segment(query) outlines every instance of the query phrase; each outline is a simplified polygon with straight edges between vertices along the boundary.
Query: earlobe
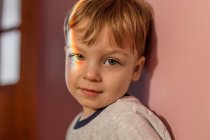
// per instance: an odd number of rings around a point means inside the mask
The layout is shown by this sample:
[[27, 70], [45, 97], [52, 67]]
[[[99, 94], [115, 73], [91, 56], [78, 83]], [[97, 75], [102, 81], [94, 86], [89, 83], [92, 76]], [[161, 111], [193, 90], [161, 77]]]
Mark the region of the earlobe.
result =
[[134, 68], [132, 77], [132, 81], [138, 81], [141, 75], [145, 62], [145, 57], [143, 56], [139, 58], [136, 63]]

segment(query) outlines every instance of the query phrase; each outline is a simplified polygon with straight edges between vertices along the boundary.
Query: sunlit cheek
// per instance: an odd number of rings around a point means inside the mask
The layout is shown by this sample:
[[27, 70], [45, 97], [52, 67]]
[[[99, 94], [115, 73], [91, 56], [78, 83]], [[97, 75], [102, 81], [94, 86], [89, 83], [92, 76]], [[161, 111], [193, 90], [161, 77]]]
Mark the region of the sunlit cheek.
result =
[[70, 91], [72, 90], [71, 87], [74, 86], [75, 82], [77, 81], [82, 71], [82, 65], [84, 65], [76, 61], [70, 60], [67, 56], [66, 65], [66, 72], [65, 79], [66, 77], [66, 82]]
[[78, 61], [73, 59], [67, 58], [68, 59], [67, 62], [67, 67], [68, 71], [73, 72], [78, 72], [80, 69], [81, 71], [81, 69], [84, 64], [84, 62]]

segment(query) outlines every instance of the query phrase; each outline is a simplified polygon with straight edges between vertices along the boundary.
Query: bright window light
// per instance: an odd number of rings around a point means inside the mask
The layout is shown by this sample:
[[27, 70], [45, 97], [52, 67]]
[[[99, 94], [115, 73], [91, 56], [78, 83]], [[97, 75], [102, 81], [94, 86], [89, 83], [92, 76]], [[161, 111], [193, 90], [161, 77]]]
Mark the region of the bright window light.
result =
[[4, 0], [3, 2], [2, 17], [2, 21], [1, 28], [3, 29], [7, 29], [13, 27], [19, 26], [21, 22], [21, 14], [20, 16], [21, 10], [21, 1], [19, 0]]
[[8, 85], [16, 84], [19, 81], [20, 77], [20, 40], [21, 34], [20, 36], [20, 31], [16, 30], [8, 32], [6, 32], [1, 34], [0, 43], [1, 41], [1, 46], [0, 57], [1, 55], [0, 62], [0, 84], [1, 86]]

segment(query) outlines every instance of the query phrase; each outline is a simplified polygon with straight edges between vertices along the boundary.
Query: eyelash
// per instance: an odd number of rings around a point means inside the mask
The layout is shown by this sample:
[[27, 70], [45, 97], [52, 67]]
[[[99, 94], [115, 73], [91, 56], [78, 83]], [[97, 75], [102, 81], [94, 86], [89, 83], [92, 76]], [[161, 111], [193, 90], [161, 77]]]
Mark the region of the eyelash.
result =
[[[75, 56], [77, 58], [75, 58], [77, 61], [84, 61], [84, 59], [85, 59], [83, 55], [79, 54], [69, 54], [69, 58], [75, 59], [74, 58]], [[79, 58], [79, 56], [81, 57], [83, 58]]]
[[[106, 63], [106, 60], [109, 63], [109, 65], [112, 65], [113, 66], [113, 65], [121, 65], [120, 61], [113, 58], [108, 58], [104, 61], [104, 65]], [[114, 62], [114, 64], [110, 64]], [[110, 61], [113, 61], [113, 62]], [[111, 63], [110, 62], [111, 62]]]
[[[106, 65], [112, 65], [110, 66], [118, 65], [122, 65], [120, 61], [114, 58], [106, 58], [104, 62], [102, 63], [106, 64], [107, 61], [109, 63]], [[83, 55], [79, 54], [69, 54], [69, 58], [75, 59], [77, 61], [84, 61], [85, 59], [85, 57]], [[115, 64], [110, 64], [113, 63]]]

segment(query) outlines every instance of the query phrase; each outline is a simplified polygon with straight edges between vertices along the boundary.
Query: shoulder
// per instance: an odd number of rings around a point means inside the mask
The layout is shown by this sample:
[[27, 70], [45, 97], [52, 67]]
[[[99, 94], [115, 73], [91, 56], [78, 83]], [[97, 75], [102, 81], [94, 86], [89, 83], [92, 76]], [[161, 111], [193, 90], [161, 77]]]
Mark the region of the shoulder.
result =
[[[140, 139], [140, 138], [144, 139], [148, 139], [159, 140], [160, 138], [164, 140], [168, 140], [171, 138], [170, 137], [164, 125], [156, 115], [142, 104], [138, 99], [132, 96], [125, 96], [118, 100], [114, 103], [108, 108], [111, 113], [113, 124], [112, 124], [115, 128], [119, 136], [121, 135], [124, 137], [128, 136], [131, 137], [135, 137], [132, 139]], [[126, 136], [122, 135], [125, 134]]]
[[114, 114], [115, 117], [117, 117], [129, 115], [138, 115], [142, 116], [142, 117], [146, 115], [146, 116], [152, 112], [142, 104], [136, 97], [132, 96], [125, 96], [121, 98], [117, 100], [117, 101], [107, 107], [109, 108], [105, 109], [109, 112], [111, 113], [109, 114]]

